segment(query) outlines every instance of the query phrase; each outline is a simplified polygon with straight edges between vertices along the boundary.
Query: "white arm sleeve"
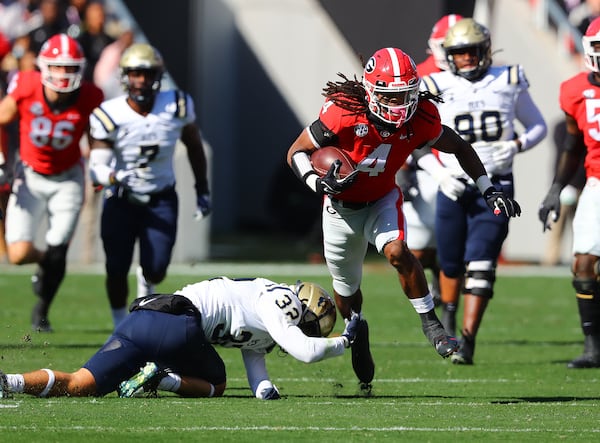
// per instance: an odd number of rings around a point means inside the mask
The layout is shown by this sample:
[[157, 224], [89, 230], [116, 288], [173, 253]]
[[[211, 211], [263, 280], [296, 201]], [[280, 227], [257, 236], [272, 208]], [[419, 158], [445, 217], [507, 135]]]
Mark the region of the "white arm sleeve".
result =
[[113, 150], [109, 148], [95, 148], [90, 151], [89, 165], [90, 177], [94, 185], [111, 186], [111, 175], [115, 172], [112, 166], [113, 156], [114, 158]]
[[242, 349], [242, 355], [247, 375], [249, 385], [254, 395], [255, 395], [259, 384], [264, 381], [270, 382], [269, 376], [266, 367], [265, 354], [256, 352], [249, 349]]
[[331, 338], [310, 337], [305, 335], [298, 326], [290, 326], [287, 330], [277, 337], [273, 337], [278, 344], [287, 352], [295, 358], [305, 363], [311, 363], [316, 362], [333, 357], [343, 355], [345, 348], [345, 338], [340, 336]]
[[[316, 362], [328, 358], [338, 356], [343, 354], [345, 350], [345, 337], [326, 338], [306, 336], [296, 324], [299, 320], [298, 316], [294, 321], [281, 309], [273, 301], [273, 293], [269, 296], [265, 295], [260, 298], [256, 306], [257, 312], [270, 336], [278, 345], [295, 358], [303, 362], [308, 363]], [[296, 299], [297, 304], [296, 308], [298, 312], [301, 312], [301, 306], [300, 301]]]
[[528, 91], [525, 90], [520, 93], [516, 104], [516, 117], [523, 125], [525, 130], [518, 138], [521, 143], [521, 152], [525, 151], [533, 147], [543, 140], [547, 133], [547, 125], [540, 111], [533, 101]]

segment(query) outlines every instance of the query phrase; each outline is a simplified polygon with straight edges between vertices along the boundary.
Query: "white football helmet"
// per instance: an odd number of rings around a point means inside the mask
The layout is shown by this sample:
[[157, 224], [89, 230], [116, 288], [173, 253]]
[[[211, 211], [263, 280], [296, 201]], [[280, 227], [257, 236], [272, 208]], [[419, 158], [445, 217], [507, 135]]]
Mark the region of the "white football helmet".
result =
[[[444, 40], [443, 47], [445, 51], [450, 70], [455, 74], [459, 75], [471, 81], [476, 80], [485, 74], [492, 63], [491, 46], [491, 39], [489, 30], [484, 26], [478, 23], [473, 18], [464, 18], [449, 29]], [[454, 62], [453, 53], [463, 51], [467, 48], [475, 48], [479, 62], [477, 67], [468, 70], [462, 69], [458, 69]]]
[[336, 307], [334, 302], [330, 295], [320, 286], [314, 283], [304, 282], [299, 282], [291, 287], [302, 303], [304, 308], [303, 314], [298, 327], [307, 335], [313, 337], [327, 337], [334, 328], [336, 320]]
[[582, 42], [585, 58], [584, 57], [585, 66], [591, 71], [596, 72], [600, 72], [600, 46], [598, 50], [594, 46], [600, 43], [600, 17], [595, 19], [591, 22], [582, 38]]
[[384, 122], [399, 128], [412, 117], [418, 106], [420, 78], [417, 73], [416, 66], [411, 57], [399, 49], [388, 47], [376, 51], [367, 62], [364, 68], [363, 79], [363, 85], [366, 91], [370, 112]]
[[[76, 40], [66, 34], [56, 34], [48, 39], [42, 46], [40, 50], [36, 61], [41, 73], [41, 82], [47, 87], [57, 92], [66, 93], [74, 91], [80, 87], [86, 60], [82, 49]], [[70, 70], [64, 72], [59, 72], [50, 69], [50, 66], [58, 66], [65, 67]]]
[[[142, 43], [136, 43], [127, 48], [121, 57], [119, 65], [121, 72], [121, 83], [124, 90], [128, 92], [130, 98], [136, 102], [142, 104], [151, 102], [159, 91], [161, 86], [161, 80], [165, 69], [163, 59], [158, 50], [148, 44]], [[148, 71], [150, 80], [141, 84], [131, 84], [128, 73], [131, 71]]]
[[449, 68], [446, 57], [446, 54], [443, 48], [443, 43], [449, 28], [463, 18], [463, 16], [456, 14], [448, 14], [439, 19], [433, 26], [428, 43], [429, 48], [434, 58], [434, 62], [437, 67], [442, 70], [448, 70]]

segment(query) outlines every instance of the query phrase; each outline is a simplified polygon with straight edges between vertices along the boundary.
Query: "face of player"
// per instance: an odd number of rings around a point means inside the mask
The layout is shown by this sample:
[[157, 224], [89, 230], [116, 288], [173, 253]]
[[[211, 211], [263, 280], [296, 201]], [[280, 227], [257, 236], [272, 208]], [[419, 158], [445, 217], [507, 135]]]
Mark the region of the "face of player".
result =
[[151, 69], [132, 69], [127, 72], [127, 81], [130, 98], [132, 97], [136, 107], [143, 108], [151, 108], [153, 101], [153, 99], [160, 85], [158, 81], [158, 71]]
[[379, 103], [390, 106], [396, 106], [405, 104], [408, 94], [407, 90], [400, 92], [388, 92], [384, 94], [375, 92], [375, 94]]
[[49, 65], [48, 70], [49, 75], [48, 80], [52, 83], [47, 85], [50, 89], [58, 94], [63, 93], [69, 94], [71, 91], [67, 89], [77, 83], [77, 85], [73, 87], [78, 87], [78, 82], [77, 78], [80, 70], [79, 66]]
[[453, 50], [451, 54], [453, 58], [454, 63], [459, 71], [475, 69], [479, 63], [478, 51], [476, 47], [468, 47], [464, 48]]
[[129, 70], [128, 73], [128, 78], [129, 84], [131, 89], [138, 89], [142, 90], [150, 88], [154, 82], [156, 78], [157, 73], [153, 70]]

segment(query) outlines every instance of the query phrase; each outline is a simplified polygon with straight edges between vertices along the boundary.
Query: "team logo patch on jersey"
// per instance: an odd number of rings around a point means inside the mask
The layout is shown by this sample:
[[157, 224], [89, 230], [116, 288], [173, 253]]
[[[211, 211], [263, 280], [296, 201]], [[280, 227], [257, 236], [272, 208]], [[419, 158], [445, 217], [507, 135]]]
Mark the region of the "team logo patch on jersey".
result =
[[43, 115], [44, 111], [43, 109], [43, 105], [39, 102], [35, 101], [37, 102], [33, 102], [30, 108], [30, 112], [35, 115]]
[[355, 132], [356, 136], [361, 137], [365, 137], [368, 133], [368, 125], [364, 124], [360, 124], [355, 127]]
[[593, 89], [587, 89], [583, 91], [583, 94], [582, 94], [584, 98], [594, 98], [595, 96], [595, 90]]

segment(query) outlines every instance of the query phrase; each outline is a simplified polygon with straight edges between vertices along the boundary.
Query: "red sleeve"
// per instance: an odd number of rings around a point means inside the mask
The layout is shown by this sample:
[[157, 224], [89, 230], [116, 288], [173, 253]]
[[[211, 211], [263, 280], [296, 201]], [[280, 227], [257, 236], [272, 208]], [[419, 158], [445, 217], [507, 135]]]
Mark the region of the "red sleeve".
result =
[[583, 80], [587, 81], [587, 76], [585, 73], [581, 73], [561, 83], [559, 96], [560, 108], [569, 115], [576, 117], [577, 109], [583, 99], [581, 92], [583, 88], [581, 84]]
[[35, 71], [22, 71], [16, 73], [12, 79], [8, 87], [8, 93], [17, 103], [24, 98], [33, 94], [35, 85], [37, 85], [41, 81], [39, 72]]

